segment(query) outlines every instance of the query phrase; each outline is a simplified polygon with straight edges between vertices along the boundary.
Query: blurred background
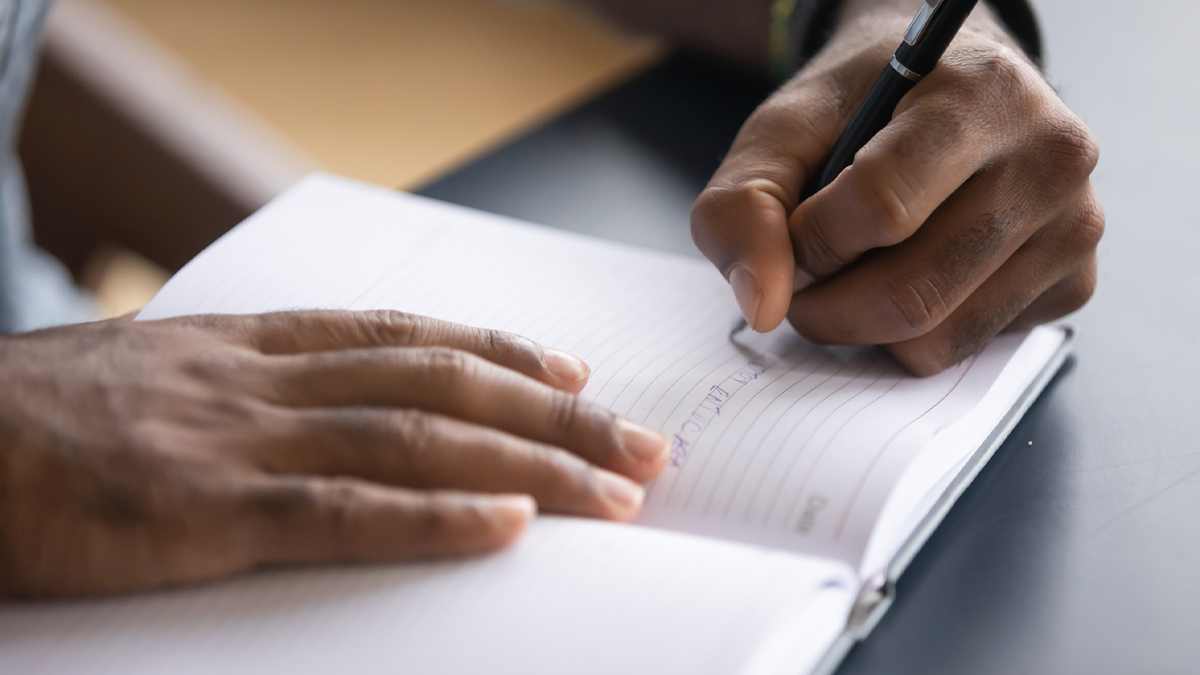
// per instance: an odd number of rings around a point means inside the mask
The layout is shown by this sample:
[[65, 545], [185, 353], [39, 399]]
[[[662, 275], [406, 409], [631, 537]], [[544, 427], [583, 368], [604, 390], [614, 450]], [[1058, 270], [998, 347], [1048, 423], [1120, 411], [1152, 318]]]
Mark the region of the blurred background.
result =
[[390, 187], [415, 189], [660, 60], [665, 51], [652, 40], [624, 34], [578, 7], [550, 0], [101, 0], [59, 0], [47, 30], [42, 63], [21, 142], [39, 243], [65, 262], [111, 316], [138, 309], [185, 260], [308, 171], [322, 169]]

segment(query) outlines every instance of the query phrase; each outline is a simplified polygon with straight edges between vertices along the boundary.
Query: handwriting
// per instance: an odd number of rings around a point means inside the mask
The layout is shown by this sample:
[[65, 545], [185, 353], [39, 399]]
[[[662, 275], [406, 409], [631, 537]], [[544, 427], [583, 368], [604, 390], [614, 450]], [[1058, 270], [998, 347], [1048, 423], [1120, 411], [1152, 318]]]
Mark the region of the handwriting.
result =
[[770, 355], [763, 355], [753, 360], [737, 371], [720, 382], [711, 386], [705, 397], [681, 424], [677, 432], [673, 435], [670, 456], [670, 465], [675, 468], [681, 468], [689, 455], [691, 450], [712, 421], [720, 416], [722, 409], [734, 394], [744, 386], [755, 381], [773, 365], [778, 358]]

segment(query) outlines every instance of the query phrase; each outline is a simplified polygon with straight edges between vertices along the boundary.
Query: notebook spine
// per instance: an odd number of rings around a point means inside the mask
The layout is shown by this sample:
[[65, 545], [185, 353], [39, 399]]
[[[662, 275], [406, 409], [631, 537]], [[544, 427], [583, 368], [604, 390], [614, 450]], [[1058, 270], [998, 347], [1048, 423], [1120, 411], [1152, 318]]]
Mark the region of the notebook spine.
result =
[[895, 586], [893, 581], [877, 577], [872, 583], [868, 583], [860, 593], [847, 620], [846, 628], [834, 643], [819, 664], [809, 675], [833, 675], [846, 656], [856, 643], [866, 638], [886, 613], [895, 598]]
[[861, 592], [854, 605], [847, 621], [846, 634], [856, 641], [864, 638], [871, 632], [890, 606], [895, 598], [895, 581], [880, 579], [877, 583], [869, 585]]

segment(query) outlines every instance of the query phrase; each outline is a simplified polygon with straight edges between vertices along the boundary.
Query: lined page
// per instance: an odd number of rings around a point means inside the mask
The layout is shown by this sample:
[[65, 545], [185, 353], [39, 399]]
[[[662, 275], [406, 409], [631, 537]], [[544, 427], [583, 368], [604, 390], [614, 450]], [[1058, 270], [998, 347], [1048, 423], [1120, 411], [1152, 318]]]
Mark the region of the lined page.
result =
[[878, 350], [816, 347], [787, 332], [740, 340], [759, 344], [768, 357], [695, 395], [670, 419], [678, 451], [668, 470], [652, 485], [642, 519], [644, 524], [837, 558], [855, 566], [864, 580], [881, 570], [937, 499], [930, 492], [947, 481], [986, 438], [1062, 344], [1063, 335], [1058, 329], [1044, 328], [1029, 334], [1002, 335], [988, 350], [937, 376], [921, 379], [908, 375]]
[[[668, 433], [673, 440], [670, 467], [649, 488], [642, 524], [835, 557], [858, 567], [886, 500], [907, 467], [931, 439], [961, 420], [981, 402], [1022, 343], [1022, 335], [1002, 338], [980, 355], [931, 379], [911, 378], [877, 348], [823, 348], [806, 343], [787, 325], [768, 335], [728, 335], [739, 314], [726, 282], [706, 263], [543, 228], [327, 176], [310, 177], [218, 241], [174, 277], [138, 318], [147, 319], [194, 313], [240, 313], [302, 308], [395, 309], [468, 324], [511, 331], [584, 358], [594, 373], [582, 396]], [[1013, 364], [1027, 381], [1041, 368], [1032, 361]], [[984, 436], [991, 427], [982, 419], [974, 424]]]
[[104, 601], [0, 605], [0, 675], [44, 675], [257, 674], [400, 673], [552, 675], [695, 673], [787, 674], [809, 672], [843, 629], [858, 588], [851, 570], [837, 564], [711, 540], [601, 522], [543, 517], [513, 547], [487, 558], [394, 566], [266, 573], [201, 588]]

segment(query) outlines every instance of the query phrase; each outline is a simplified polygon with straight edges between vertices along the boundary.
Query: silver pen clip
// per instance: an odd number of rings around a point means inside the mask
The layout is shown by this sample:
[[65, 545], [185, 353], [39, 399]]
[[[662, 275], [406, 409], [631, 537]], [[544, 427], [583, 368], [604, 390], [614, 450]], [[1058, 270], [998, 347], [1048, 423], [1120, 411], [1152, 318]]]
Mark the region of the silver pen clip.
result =
[[914, 17], [904, 36], [904, 42], [912, 47], [920, 38], [928, 24], [929, 18], [940, 3], [941, 0], [927, 0], [918, 11]]

